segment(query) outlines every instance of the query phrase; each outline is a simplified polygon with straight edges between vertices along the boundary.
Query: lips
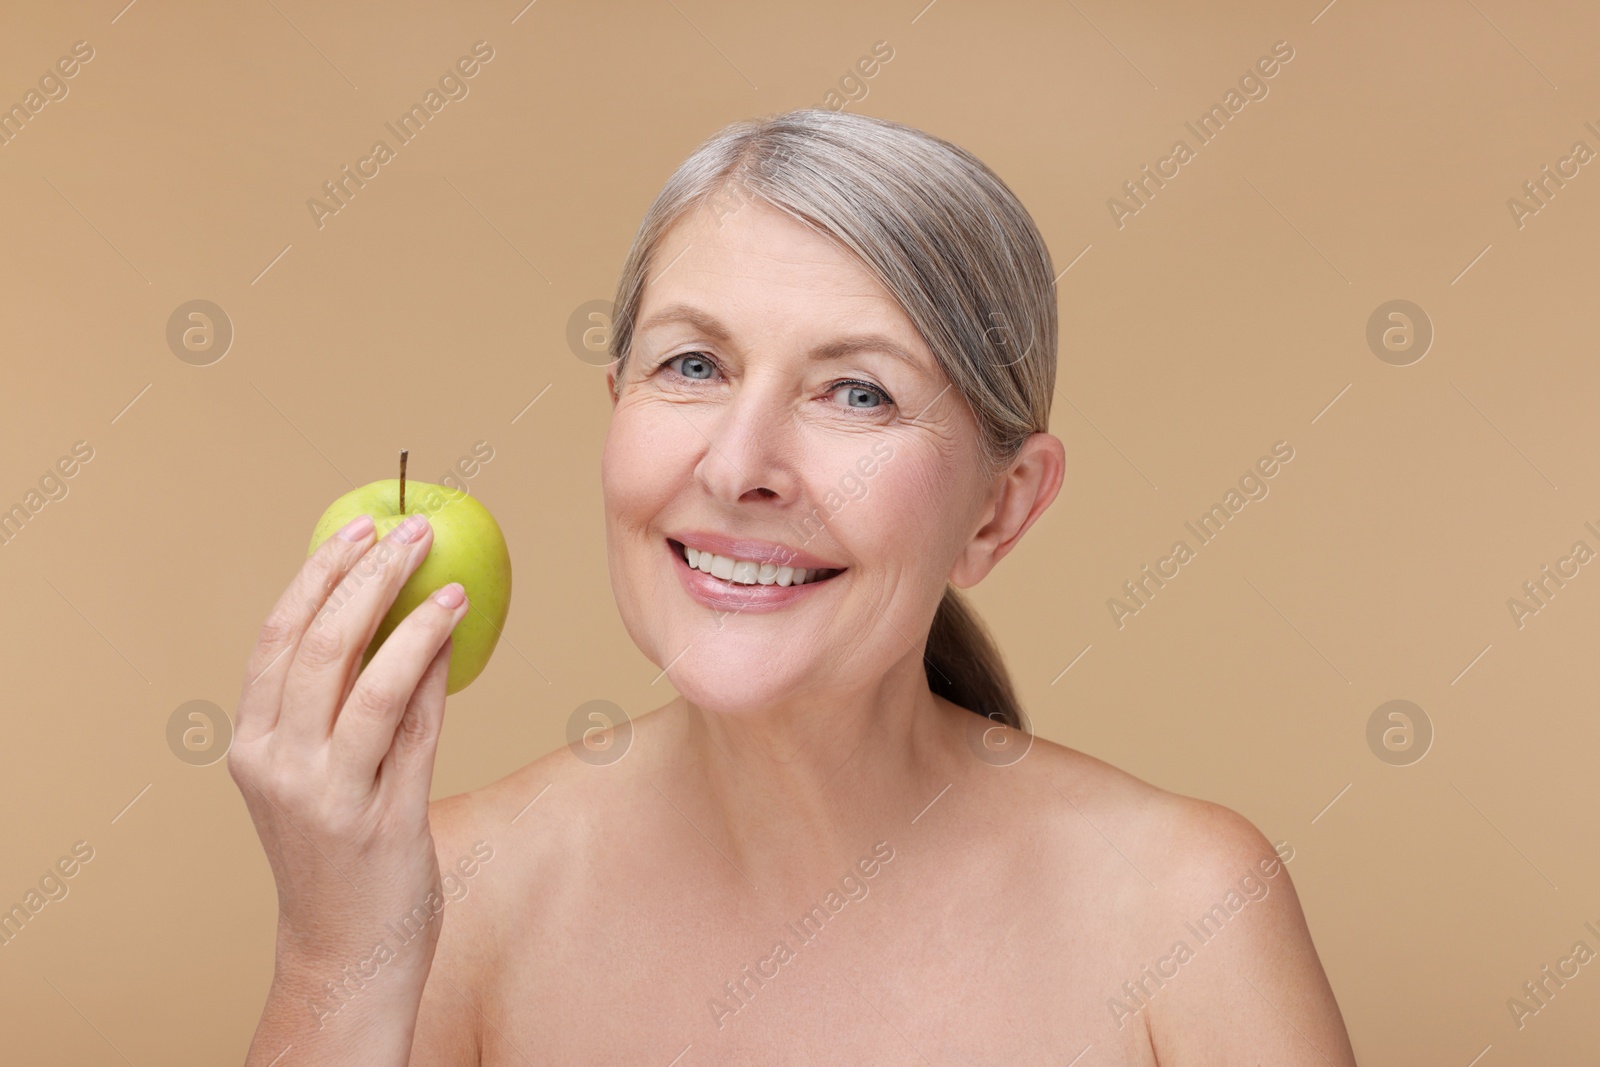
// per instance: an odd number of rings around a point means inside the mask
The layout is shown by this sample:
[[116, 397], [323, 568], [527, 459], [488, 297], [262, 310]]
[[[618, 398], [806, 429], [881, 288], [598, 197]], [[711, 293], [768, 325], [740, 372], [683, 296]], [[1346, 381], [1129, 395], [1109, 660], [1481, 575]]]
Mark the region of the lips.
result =
[[843, 570], [845, 565], [782, 543], [751, 538], [737, 538], [711, 531], [687, 529], [667, 532], [667, 539], [679, 545], [706, 551], [738, 561], [750, 561], [811, 570]]
[[[759, 580], [759, 567], [751, 560], [742, 561], [757, 570], [758, 581], [754, 584], [746, 584], [715, 576], [696, 567], [689, 566], [686, 545], [669, 537], [662, 543], [667, 561], [677, 575], [687, 594], [702, 606], [725, 613], [744, 614], [759, 614], [784, 608], [821, 590], [832, 588], [831, 582], [844, 568], [818, 569], [818, 577], [795, 584], [782, 585], [776, 583], [776, 574], [769, 573], [770, 582], [762, 585]], [[749, 578], [748, 568], [742, 577]]]
[[782, 564], [768, 560], [738, 559], [688, 546], [669, 538], [668, 543], [685, 561], [688, 567], [734, 585], [748, 586], [761, 585], [776, 585], [781, 587], [809, 584], [829, 579], [842, 572], [842, 568], [809, 568]]

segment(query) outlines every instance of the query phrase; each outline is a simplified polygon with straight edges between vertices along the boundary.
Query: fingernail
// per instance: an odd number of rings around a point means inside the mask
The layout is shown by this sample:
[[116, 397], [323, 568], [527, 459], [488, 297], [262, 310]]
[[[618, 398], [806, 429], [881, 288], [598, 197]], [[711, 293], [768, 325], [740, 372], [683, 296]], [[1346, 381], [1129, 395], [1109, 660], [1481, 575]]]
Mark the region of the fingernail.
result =
[[370, 515], [362, 514], [353, 519], [336, 533], [339, 538], [348, 542], [358, 542], [366, 538], [374, 530], [374, 522]]
[[429, 524], [425, 516], [418, 513], [410, 516], [401, 524], [395, 528], [394, 536], [397, 541], [404, 543], [414, 542], [420, 539], [422, 534]]
[[448, 609], [453, 609], [459, 606], [465, 599], [463, 587], [458, 583], [452, 582], [439, 590], [434, 596], [435, 602]]

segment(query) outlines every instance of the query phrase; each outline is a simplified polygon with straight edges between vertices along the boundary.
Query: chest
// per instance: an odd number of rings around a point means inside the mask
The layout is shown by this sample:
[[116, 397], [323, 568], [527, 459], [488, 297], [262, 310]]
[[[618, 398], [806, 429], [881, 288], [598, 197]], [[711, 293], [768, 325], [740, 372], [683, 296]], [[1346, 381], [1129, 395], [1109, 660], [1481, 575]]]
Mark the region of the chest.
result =
[[760, 1064], [856, 1063], [917, 1064], [1071, 1063], [1089, 1047], [1097, 1051], [1091, 1062], [1154, 1065], [1143, 1017], [1113, 1014], [1108, 1005], [1138, 968], [1127, 895], [1094, 883], [1063, 886], [1055, 874], [901, 855], [869, 881], [858, 879], [779, 904], [754, 892], [687, 873], [657, 882], [680, 890], [643, 892], [624, 882], [601, 880], [587, 894], [564, 891], [545, 899], [538, 917], [520, 925], [490, 992], [483, 1063], [497, 1067], [547, 1057], [563, 1063]]

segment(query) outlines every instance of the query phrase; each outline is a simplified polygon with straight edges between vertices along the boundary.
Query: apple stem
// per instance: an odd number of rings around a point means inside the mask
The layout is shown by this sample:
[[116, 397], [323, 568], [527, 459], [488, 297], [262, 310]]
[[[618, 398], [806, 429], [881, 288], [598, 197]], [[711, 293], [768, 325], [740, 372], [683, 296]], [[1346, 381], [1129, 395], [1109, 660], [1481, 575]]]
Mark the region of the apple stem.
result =
[[408, 450], [403, 448], [400, 451], [399, 505], [399, 510], [402, 515], [405, 514], [405, 481]]

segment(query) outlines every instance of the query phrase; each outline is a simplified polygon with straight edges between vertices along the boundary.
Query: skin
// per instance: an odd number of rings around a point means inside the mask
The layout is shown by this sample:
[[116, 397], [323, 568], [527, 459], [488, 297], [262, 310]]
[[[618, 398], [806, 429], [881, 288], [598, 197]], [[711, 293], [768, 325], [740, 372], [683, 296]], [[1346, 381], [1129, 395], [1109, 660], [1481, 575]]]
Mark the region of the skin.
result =
[[[661, 248], [627, 366], [606, 379], [614, 407], [601, 467], [612, 588], [629, 635], [681, 695], [584, 748], [561, 748], [489, 786], [424, 806], [444, 700], [441, 661], [454, 615], [430, 601], [410, 616], [358, 678], [359, 648], [427, 547], [403, 554], [329, 623], [346, 637], [309, 650], [296, 629], [368, 545], [328, 542], [285, 595], [252, 658], [231, 762], [278, 878], [281, 908], [278, 971], [249, 1062], [264, 1064], [293, 1041], [299, 1063], [330, 1062], [358, 1047], [365, 1062], [416, 1064], [854, 1062], [881, 1064], [1040, 1062], [1098, 1064], [1355, 1064], [1287, 869], [1293, 857], [1228, 808], [1161, 790], [1082, 753], [997, 726], [928, 692], [921, 646], [946, 582], [970, 588], [1013, 549], [1060, 489], [1065, 458], [1058, 438], [1036, 432], [1006, 470], [989, 472], [977, 461], [977, 423], [907, 318], [865, 268], [832, 243], [767, 206], [750, 202], [731, 215], [693, 214]], [[848, 568], [797, 603], [770, 613], [719, 613], [688, 597], [663, 538], [694, 527], [792, 544]], [[317, 1030], [306, 999], [433, 886], [440, 870], [460, 874], [437, 920]], [[893, 447], [857, 495], [803, 545], [798, 525], [876, 443]], [[875, 348], [821, 361], [813, 351], [843, 334], [882, 333], [911, 353], [909, 364]], [[658, 310], [691, 304], [721, 323], [722, 335], [681, 321], [651, 325]], [[284, 693], [250, 677], [287, 648]], [[332, 768], [333, 788], [312, 785], [311, 770]], [[494, 857], [463, 873], [476, 844]], [[1135, 1000], [1123, 983], [1144, 980], [1147, 997]], [[343, 859], [360, 889], [329, 869]], [[1188, 925], [1212, 914], [1204, 941]]]

